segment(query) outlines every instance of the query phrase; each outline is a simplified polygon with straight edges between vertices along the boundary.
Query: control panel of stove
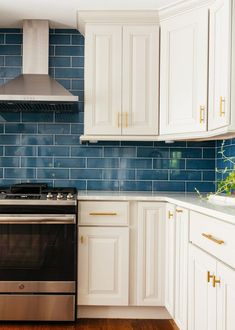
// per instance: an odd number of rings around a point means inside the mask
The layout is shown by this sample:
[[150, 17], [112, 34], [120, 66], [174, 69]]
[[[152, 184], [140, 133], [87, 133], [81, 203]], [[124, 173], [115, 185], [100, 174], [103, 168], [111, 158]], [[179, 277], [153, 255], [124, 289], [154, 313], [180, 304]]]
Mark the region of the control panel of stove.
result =
[[69, 200], [73, 200], [75, 199], [75, 195], [71, 193], [64, 193], [58, 192], [60, 193], [54, 193], [48, 192], [47, 196], [46, 196], [48, 200], [55, 200], [53, 199], [62, 200], [66, 199]]

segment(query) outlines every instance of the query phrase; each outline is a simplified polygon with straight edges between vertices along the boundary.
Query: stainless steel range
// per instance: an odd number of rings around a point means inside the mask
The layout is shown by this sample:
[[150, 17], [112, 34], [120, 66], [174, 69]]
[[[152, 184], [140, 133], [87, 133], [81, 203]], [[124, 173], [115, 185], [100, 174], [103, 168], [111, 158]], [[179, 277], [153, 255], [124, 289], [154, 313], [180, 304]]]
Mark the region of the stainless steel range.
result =
[[48, 188], [46, 184], [19, 184], [0, 190], [0, 320], [27, 320], [60, 321], [75, 321], [76, 291], [76, 232], [77, 212], [76, 189], [70, 188]]

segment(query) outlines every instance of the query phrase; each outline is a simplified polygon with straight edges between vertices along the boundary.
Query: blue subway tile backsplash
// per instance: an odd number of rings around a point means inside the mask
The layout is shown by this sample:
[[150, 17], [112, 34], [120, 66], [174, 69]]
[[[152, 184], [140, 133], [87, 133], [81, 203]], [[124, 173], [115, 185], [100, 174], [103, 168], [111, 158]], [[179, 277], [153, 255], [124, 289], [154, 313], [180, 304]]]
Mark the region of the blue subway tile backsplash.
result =
[[[77, 30], [53, 29], [50, 32], [49, 62], [50, 74], [75, 95], [80, 96], [76, 113], [0, 113], [0, 184], [9, 184], [27, 181], [31, 182], [44, 181], [51, 185], [58, 186], [75, 186], [79, 189], [85, 189], [127, 191], [127, 190], [192, 192], [196, 187], [202, 191], [213, 191], [215, 183], [215, 162], [221, 166], [225, 165], [217, 158], [218, 145], [214, 141], [202, 142], [191, 142], [181, 141], [170, 144], [164, 142], [122, 141], [101, 141], [96, 144], [80, 144], [79, 135], [83, 134], [84, 108], [84, 38]], [[0, 84], [4, 83], [21, 73], [22, 69], [22, 29], [0, 29]], [[227, 146], [232, 154], [235, 149], [235, 141]]]

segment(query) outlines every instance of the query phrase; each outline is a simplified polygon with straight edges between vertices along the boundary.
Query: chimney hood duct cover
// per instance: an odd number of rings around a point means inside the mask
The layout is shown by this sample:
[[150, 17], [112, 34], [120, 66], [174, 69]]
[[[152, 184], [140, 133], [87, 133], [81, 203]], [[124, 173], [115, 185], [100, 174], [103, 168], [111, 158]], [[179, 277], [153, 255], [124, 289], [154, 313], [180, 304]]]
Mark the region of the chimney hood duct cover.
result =
[[23, 24], [23, 74], [12, 80], [0, 87], [0, 111], [57, 111], [62, 112], [73, 111], [77, 101], [78, 101], [78, 97], [73, 95], [55, 80], [48, 75], [49, 43], [49, 25], [48, 21], [40, 20], [25, 20]]

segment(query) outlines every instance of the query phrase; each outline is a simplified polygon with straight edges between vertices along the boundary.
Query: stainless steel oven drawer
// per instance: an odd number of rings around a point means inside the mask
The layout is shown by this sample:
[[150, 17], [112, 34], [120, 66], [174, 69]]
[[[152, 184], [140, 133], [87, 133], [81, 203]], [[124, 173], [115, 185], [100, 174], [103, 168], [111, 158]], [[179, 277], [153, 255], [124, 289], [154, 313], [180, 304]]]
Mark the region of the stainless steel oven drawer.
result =
[[26, 295], [28, 294], [20, 295], [10, 295], [0, 294], [0, 320], [12, 320], [16, 321], [20, 320], [29, 321], [75, 321], [75, 295]]

